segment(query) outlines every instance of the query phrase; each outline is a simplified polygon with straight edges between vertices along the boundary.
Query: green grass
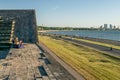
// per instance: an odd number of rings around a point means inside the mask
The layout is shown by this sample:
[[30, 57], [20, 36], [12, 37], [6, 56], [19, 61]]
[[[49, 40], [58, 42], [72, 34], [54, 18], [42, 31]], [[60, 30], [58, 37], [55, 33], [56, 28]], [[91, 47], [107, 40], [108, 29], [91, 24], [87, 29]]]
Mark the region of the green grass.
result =
[[[72, 39], [83, 41], [89, 43], [95, 44], [108, 47], [111, 47], [115, 49], [120, 49], [120, 46], [118, 46], [110, 44], [100, 42], [94, 41], [83, 39], [78, 38], [74, 38]], [[70, 38], [69, 36], [68, 38]]]
[[112, 57], [105, 54], [97, 51], [93, 49], [82, 46], [77, 46], [67, 42], [65, 42], [61, 40], [56, 40], [49, 37], [43, 36], [39, 36], [40, 41], [42, 42], [49, 48], [59, 57], [65, 62], [71, 66], [73, 68], [79, 73], [83, 76], [88, 80], [120, 80], [120, 59], [118, 58]]

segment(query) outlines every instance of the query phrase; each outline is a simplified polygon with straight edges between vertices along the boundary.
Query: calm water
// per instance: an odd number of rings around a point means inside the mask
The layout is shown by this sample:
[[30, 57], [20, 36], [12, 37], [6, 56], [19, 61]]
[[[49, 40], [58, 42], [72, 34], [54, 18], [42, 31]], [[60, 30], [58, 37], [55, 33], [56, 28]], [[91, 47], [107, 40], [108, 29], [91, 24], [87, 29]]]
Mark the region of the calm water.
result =
[[107, 30], [103, 31], [95, 30], [81, 30], [77, 31], [60, 31], [50, 32], [46, 32], [50, 34], [56, 34], [67, 35], [71, 35], [74, 36], [72, 35], [77, 36], [89, 37], [96, 38], [106, 39], [113, 40], [120, 41], [120, 30]]

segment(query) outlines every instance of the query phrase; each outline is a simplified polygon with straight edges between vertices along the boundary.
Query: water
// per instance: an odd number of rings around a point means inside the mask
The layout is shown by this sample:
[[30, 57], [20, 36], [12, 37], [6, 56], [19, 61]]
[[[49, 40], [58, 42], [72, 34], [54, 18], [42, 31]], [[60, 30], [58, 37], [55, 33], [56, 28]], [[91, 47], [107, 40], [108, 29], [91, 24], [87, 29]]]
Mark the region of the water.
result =
[[99, 30], [76, 30], [74, 31], [54, 31], [48, 32], [46, 33], [53, 34], [57, 34], [66, 35], [79, 36], [86, 37], [97, 38], [104, 39], [113, 40], [120, 41], [120, 30], [103, 30], [105, 31]]

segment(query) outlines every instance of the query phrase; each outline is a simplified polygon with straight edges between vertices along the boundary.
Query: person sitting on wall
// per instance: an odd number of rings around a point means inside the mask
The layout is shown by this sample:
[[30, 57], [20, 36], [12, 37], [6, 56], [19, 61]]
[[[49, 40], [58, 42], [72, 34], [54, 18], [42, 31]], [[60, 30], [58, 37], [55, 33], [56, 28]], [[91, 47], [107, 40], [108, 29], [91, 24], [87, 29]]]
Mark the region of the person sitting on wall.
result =
[[18, 37], [17, 37], [13, 39], [12, 42], [12, 47], [15, 48], [23, 48], [24, 46], [23, 45], [23, 41], [21, 40], [19, 41]]
[[19, 40], [17, 36], [14, 40], [14, 48], [19, 48]]
[[24, 46], [23, 45], [23, 41], [21, 39], [19, 42], [19, 48], [23, 48]]
[[14, 42], [15, 38], [13, 38], [12, 41], [12, 47], [14, 47], [14, 46], [15, 40]]

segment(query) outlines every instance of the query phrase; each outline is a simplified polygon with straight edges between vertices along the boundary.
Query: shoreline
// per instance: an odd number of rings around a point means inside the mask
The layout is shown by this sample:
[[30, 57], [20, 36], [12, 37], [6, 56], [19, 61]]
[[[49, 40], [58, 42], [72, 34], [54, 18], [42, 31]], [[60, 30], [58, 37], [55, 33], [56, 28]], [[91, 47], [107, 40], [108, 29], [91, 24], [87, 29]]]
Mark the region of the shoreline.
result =
[[42, 33], [55, 31], [62, 31], [60, 30], [38, 30], [38, 32]]
[[[78, 38], [92, 41], [100, 42], [114, 45], [119, 46], [120, 46], [120, 41], [115, 40], [103, 39], [99, 38], [85, 37], [81, 36], [77, 36], [73, 35], [75, 36], [71, 35], [67, 35], [55, 34], [50, 34], [45, 32], [52, 32], [50, 31], [47, 31], [39, 33], [43, 35], [56, 36], [62, 36], [60, 37], [64, 36], [74, 38]], [[53, 29], [52, 31], [54, 31]], [[57, 29], [56, 31], [58, 31]]]
[[[120, 47], [119, 49], [120, 45], [120, 42], [110, 40], [98, 39], [86, 37], [75, 37], [71, 36], [73, 37], [69, 36], [57, 35], [47, 35], [49, 34], [45, 35], [47, 34], [42, 34], [43, 36], [47, 36], [52, 37], [56, 39], [61, 39], [69, 41], [74, 42], [78, 44], [81, 44], [95, 49], [100, 51], [101, 53], [101, 51], [109, 54], [110, 55], [119, 56], [120, 58], [119, 50], [120, 52]], [[83, 41], [86, 40], [90, 41], [92, 42]], [[83, 39], [84, 40], [79, 40], [79, 39]], [[94, 42], [98, 42], [99, 43], [94, 43]], [[111, 49], [112, 47], [112, 51]], [[74, 39], [75, 38], [77, 39]]]
[[44, 33], [43, 34], [51, 35], [60, 36], [66, 36], [76, 38], [78, 38], [90, 40], [99, 42], [111, 44], [115, 45], [120, 46], [120, 41], [118, 40], [113, 40], [100, 38], [97, 38], [85, 36], [80, 36], [72, 35], [58, 34], [51, 34], [46, 32], [50, 32], [63, 31], [79, 31], [77, 30], [45, 30], [43, 31], [37, 31], [41, 33], [38, 34]]

